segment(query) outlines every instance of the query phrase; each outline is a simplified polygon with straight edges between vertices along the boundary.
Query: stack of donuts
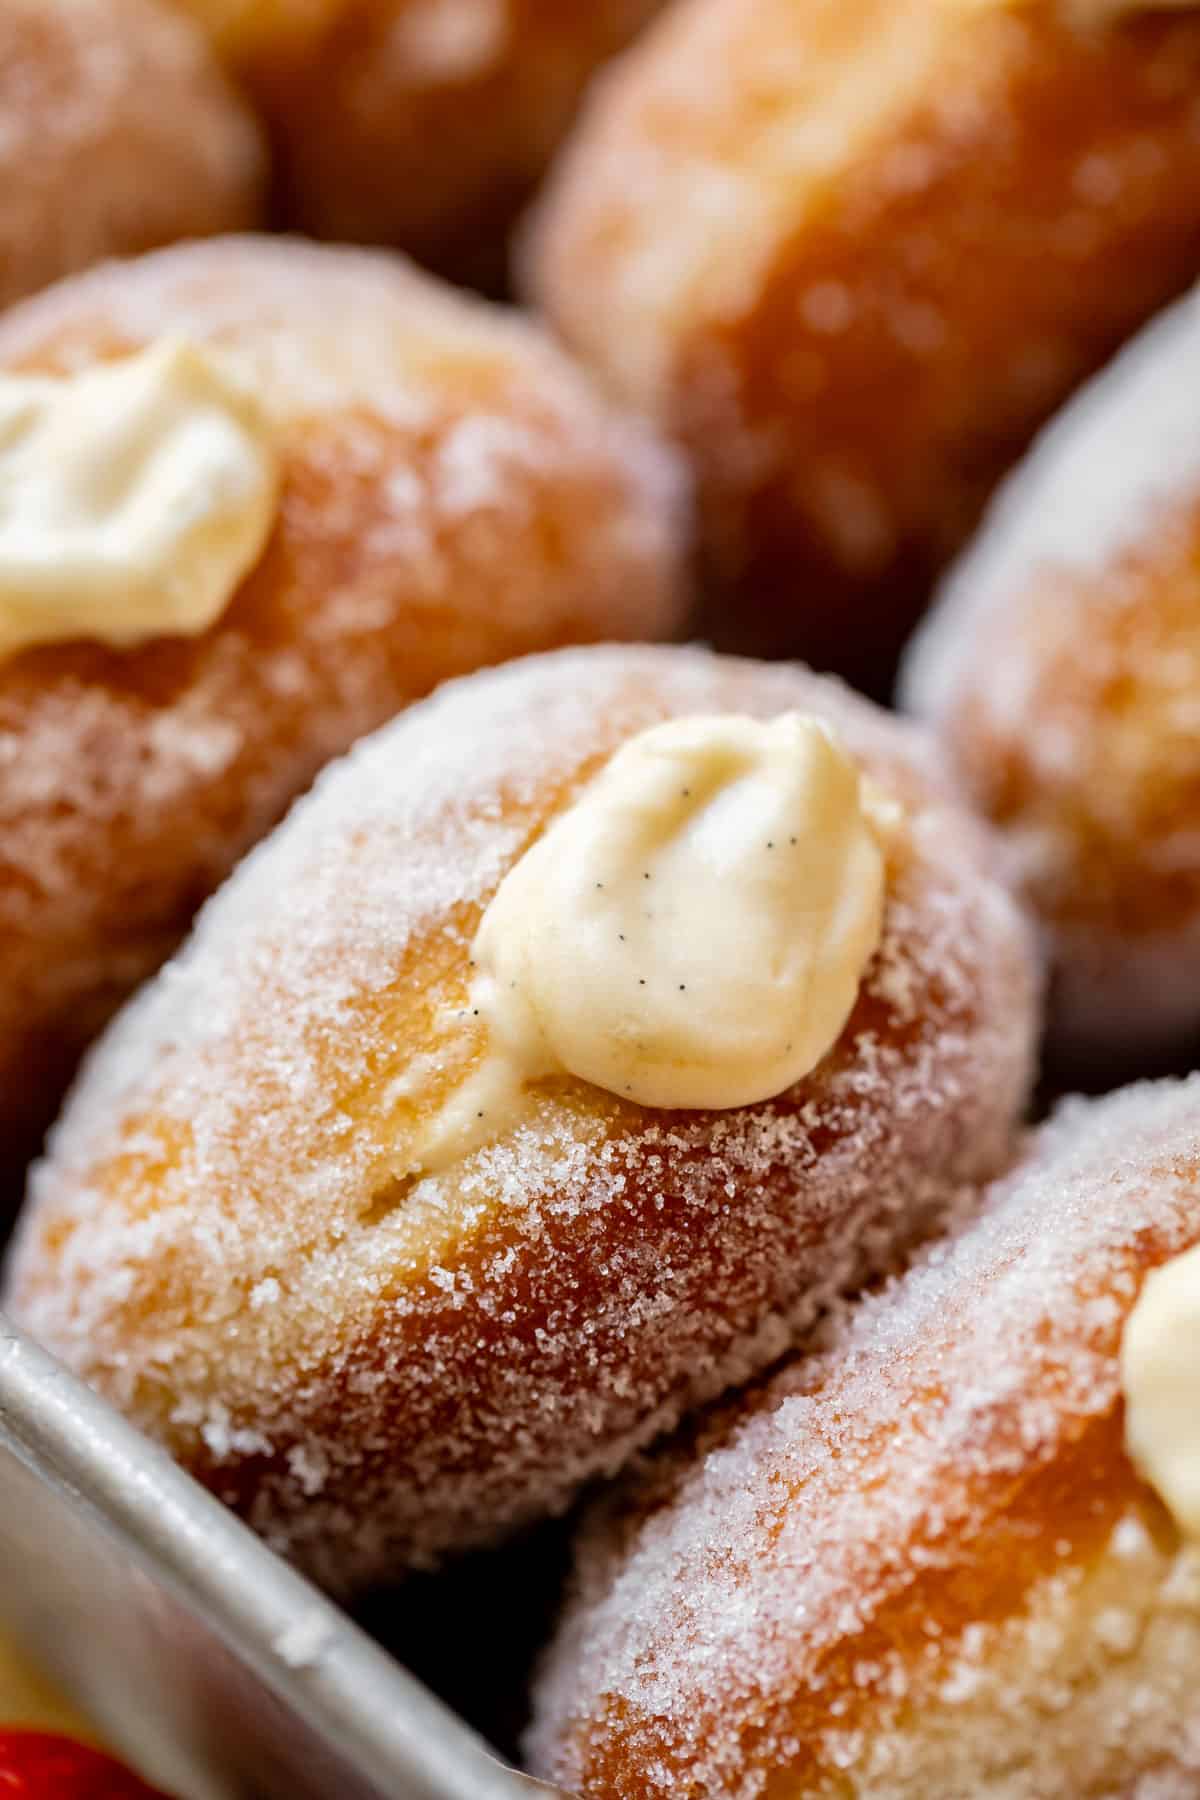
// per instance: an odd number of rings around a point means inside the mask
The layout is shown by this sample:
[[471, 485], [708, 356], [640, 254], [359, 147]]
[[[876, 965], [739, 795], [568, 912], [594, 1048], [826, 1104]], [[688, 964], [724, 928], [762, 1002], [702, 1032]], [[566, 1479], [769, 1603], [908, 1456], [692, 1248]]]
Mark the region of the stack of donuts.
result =
[[577, 1800], [1187, 1800], [1200, 1792], [1200, 627], [1200, 283], [1200, 0], [603, 0], [0, 0], [0, 1186], [15, 1224], [1, 1294], [10, 1313], [311, 1578], [356, 1601], [562, 1520], [572, 1564], [527, 1684], [526, 1770]]

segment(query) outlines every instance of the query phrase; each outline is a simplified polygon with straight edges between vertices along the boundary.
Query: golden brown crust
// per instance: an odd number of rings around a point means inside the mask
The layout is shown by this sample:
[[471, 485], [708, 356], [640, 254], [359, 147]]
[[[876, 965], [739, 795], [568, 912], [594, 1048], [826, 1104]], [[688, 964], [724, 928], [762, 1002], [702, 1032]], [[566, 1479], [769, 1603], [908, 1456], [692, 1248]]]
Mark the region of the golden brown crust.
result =
[[200, 32], [155, 0], [6, 0], [0, 21], [0, 307], [105, 257], [138, 253], [180, 239], [251, 228], [260, 216], [265, 167], [257, 128], [224, 80]]
[[1102, 1065], [1176, 1053], [1200, 1028], [1200, 744], [1195, 723], [1200, 674], [1200, 447], [1189, 396], [1200, 361], [1200, 300], [1194, 294], [1161, 318], [1064, 414], [1004, 492], [986, 527], [954, 572], [906, 664], [906, 701], [937, 725], [974, 801], [1002, 830], [1012, 871], [1046, 927], [1058, 969], [1051, 1025], [1056, 1044], [1070, 1056]]
[[[540, 658], [458, 684], [361, 745], [248, 863], [205, 915], [191, 950], [125, 1015], [93, 1058], [36, 1180], [9, 1293], [20, 1317], [282, 1546], [332, 1583], [355, 1582], [496, 1534], [566, 1503], [586, 1478], [613, 1467], [689, 1407], [766, 1364], [833, 1294], [855, 1285], [942, 1221], [966, 1185], [1002, 1164], [1029, 1084], [1038, 988], [1027, 933], [969, 820], [945, 794], [923, 739], [849, 694], [802, 671], [724, 662], [696, 652], [611, 648]], [[405, 1179], [411, 1136], [480, 1049], [469, 1018], [446, 1032], [466, 996], [472, 927], [509, 865], [596, 763], [632, 733], [669, 715], [735, 710], [768, 717], [798, 705], [825, 718], [908, 812], [891, 873], [883, 942], [842, 1039], [812, 1075], [770, 1103], [718, 1114], [649, 1112], [577, 1082], [539, 1084], [513, 1130], [436, 1178]]]
[[59, 369], [132, 350], [166, 330], [184, 331], [244, 359], [275, 422], [285, 469], [279, 518], [264, 557], [215, 626], [198, 639], [167, 639], [127, 653], [79, 644], [26, 653], [0, 666], [0, 1141], [10, 1159], [48, 1122], [79, 1050], [118, 1002], [173, 949], [197, 905], [333, 754], [450, 675], [553, 644], [672, 633], [685, 611], [683, 494], [669, 456], [607, 409], [536, 333], [378, 256], [248, 239], [213, 242], [102, 270], [41, 295], [0, 324], [0, 365]]
[[534, 1767], [590, 1799], [799, 1800], [800, 1795], [945, 1800], [966, 1792], [1038, 1800], [1133, 1793], [1152, 1770], [1165, 1797], [1191, 1794], [1200, 1765], [1200, 1721], [1193, 1696], [1200, 1663], [1200, 1571], [1124, 1455], [1118, 1357], [1122, 1329], [1146, 1273], [1200, 1238], [1200, 1081], [1127, 1090], [1092, 1108], [1070, 1107], [1034, 1141], [1022, 1167], [989, 1197], [982, 1216], [880, 1298], [863, 1303], [826, 1356], [793, 1367], [729, 1408], [619, 1499], [600, 1507], [582, 1536], [575, 1596], [543, 1674]]
[[276, 162], [278, 201], [286, 223], [323, 238], [396, 245], [450, 276], [494, 288], [504, 279], [508, 230], [532, 192], [564, 131], [595, 68], [627, 43], [663, 0], [589, 0], [584, 6], [555, 0], [287, 0], [183, 0], [212, 34], [227, 64], [252, 95], [270, 131]]
[[[532, 286], [569, 342], [662, 420], [688, 448], [699, 474], [718, 637], [751, 649], [797, 649], [816, 663], [864, 670], [895, 652], [939, 568], [972, 527], [989, 489], [1064, 395], [1200, 268], [1200, 145], [1193, 100], [1200, 69], [1200, 14], [1139, 14], [1106, 31], [1075, 31], [1052, 0], [1025, 5], [823, 0], [744, 7], [739, 0], [689, 0], [607, 80], [569, 151], [532, 241]], [[806, 56], [822, 79], [805, 87]]]
[[946, 736], [976, 802], [1009, 836], [1024, 890], [1052, 936], [1058, 968], [1054, 1009], [1056, 1041], [1063, 1052], [1094, 1062], [1166, 1053], [1200, 1030], [1200, 742], [1195, 725], [1200, 672], [1200, 503], [1147, 519], [1148, 538], [1099, 575], [1044, 571], [1028, 591], [1015, 595], [1006, 628], [979, 641], [979, 681], [1011, 653], [1014, 632], [1034, 674], [1018, 721], [993, 712], [975, 686], [960, 692], [944, 722]]

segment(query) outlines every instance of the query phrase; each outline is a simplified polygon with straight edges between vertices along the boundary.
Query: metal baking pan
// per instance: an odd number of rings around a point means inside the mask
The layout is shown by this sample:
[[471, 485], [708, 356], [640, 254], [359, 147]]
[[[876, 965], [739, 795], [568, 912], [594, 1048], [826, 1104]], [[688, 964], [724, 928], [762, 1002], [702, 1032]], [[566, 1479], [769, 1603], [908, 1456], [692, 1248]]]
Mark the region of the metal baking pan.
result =
[[524, 1800], [550, 1791], [500, 1764], [475, 1734], [169, 1459], [0, 1315], [0, 1620], [148, 1777], [184, 1800]]

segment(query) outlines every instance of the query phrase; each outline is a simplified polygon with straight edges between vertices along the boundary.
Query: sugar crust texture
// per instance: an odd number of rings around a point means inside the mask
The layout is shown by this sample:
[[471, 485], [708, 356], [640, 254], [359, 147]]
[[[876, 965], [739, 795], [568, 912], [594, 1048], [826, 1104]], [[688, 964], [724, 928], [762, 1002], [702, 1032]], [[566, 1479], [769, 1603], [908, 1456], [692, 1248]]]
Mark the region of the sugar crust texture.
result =
[[631, 41], [664, 0], [358, 0], [179, 0], [209, 33], [221, 59], [253, 99], [268, 129], [274, 159], [276, 207], [290, 228], [328, 239], [395, 245], [447, 276], [495, 289], [504, 282], [510, 228], [542, 177], [597, 67]]
[[6, 0], [0, 12], [0, 307], [104, 258], [146, 251], [180, 239], [250, 228], [259, 221], [265, 198], [265, 151], [251, 113], [224, 78], [200, 31], [159, 0]]
[[[453, 684], [364, 743], [329, 771], [202, 913], [191, 943], [127, 1009], [95, 1050], [35, 1173], [6, 1289], [15, 1315], [289, 1553], [334, 1586], [355, 1585], [562, 1508], [587, 1478], [611, 1470], [690, 1407], [767, 1365], [838, 1294], [892, 1265], [1008, 1159], [1031, 1078], [1040, 981], [1026, 923], [992, 868], [991, 846], [949, 791], [920, 732], [809, 672], [716, 659], [701, 651], [613, 647], [555, 653]], [[726, 1113], [652, 1113], [571, 1080], [537, 1085], [509, 1134], [432, 1178], [409, 1178], [412, 1136], [481, 1053], [480, 1028], [464, 1017], [474, 925], [509, 865], [600, 761], [631, 733], [671, 715], [729, 710], [769, 717], [796, 706], [824, 717], [907, 811], [890, 876], [884, 936], [843, 1037], [812, 1075], [770, 1103]]]
[[933, 1248], [893, 1286], [845, 1311], [822, 1355], [796, 1361], [710, 1418], [592, 1513], [578, 1540], [572, 1599], [541, 1671], [529, 1748], [533, 1770], [590, 1800], [957, 1800], [1191, 1800], [1200, 1781], [1200, 1564], [1124, 1456], [1118, 1354], [1121, 1331], [1147, 1272], [1200, 1240], [1200, 1078], [1124, 1089], [1098, 1103], [1068, 1102], [1031, 1141], [1019, 1166], [990, 1192], [979, 1216]]
[[978, 537], [948, 576], [929, 617], [907, 655], [900, 691], [907, 707], [935, 725], [973, 800], [1001, 831], [1011, 875], [1042, 920], [1056, 968], [1049, 1028], [1060, 1053], [1096, 1066], [1176, 1054], [1200, 1032], [1200, 428], [1189, 398], [1200, 375], [1200, 296], [1193, 292], [1157, 319], [1058, 417], [999, 494]]
[[573, 348], [680, 441], [696, 465], [716, 642], [729, 648], [796, 652], [817, 666], [875, 677], [899, 648], [937, 573], [972, 531], [988, 493], [1070, 391], [1200, 271], [1200, 13], [1132, 7], [1119, 25], [1079, 30], [1066, 0], [682, 0], [600, 79], [537, 210], [521, 256], [526, 284]]
[[209, 632], [119, 652], [81, 643], [28, 652], [0, 665], [0, 1147], [10, 1167], [52, 1117], [78, 1052], [116, 1006], [176, 946], [197, 906], [330, 758], [449, 676], [532, 651], [590, 640], [673, 635], [687, 612], [688, 499], [673, 455], [612, 408], [538, 330], [505, 311], [461, 297], [396, 257], [250, 237], [217, 239], [106, 267], [39, 294], [0, 321], [0, 367], [68, 372], [177, 332], [211, 346], [257, 389], [274, 427], [284, 475], [278, 517], [263, 557]]

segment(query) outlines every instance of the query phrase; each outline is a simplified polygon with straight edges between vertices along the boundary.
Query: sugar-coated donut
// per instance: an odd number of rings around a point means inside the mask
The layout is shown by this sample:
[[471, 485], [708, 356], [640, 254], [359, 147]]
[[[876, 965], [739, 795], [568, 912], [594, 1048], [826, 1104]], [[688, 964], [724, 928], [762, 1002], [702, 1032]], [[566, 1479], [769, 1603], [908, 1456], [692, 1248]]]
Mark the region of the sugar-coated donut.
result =
[[138, 253], [180, 239], [252, 227], [258, 218], [265, 166], [257, 128], [223, 77], [201, 32], [156, 0], [5, 0], [0, 9], [0, 307], [105, 257]]
[[1200, 11], [1063, 0], [682, 0], [603, 81], [556, 175], [527, 250], [528, 282], [570, 344], [680, 438], [698, 468], [717, 644], [761, 652], [785, 650], [866, 678], [896, 653], [938, 569], [968, 533], [989, 490], [1050, 411], [1134, 329], [1200, 271], [1200, 137], [1193, 100], [1200, 75]]
[[1145, 1800], [1188, 1800], [1200, 1782], [1200, 1561], [1124, 1453], [1119, 1352], [1124, 1325], [1147, 1273], [1200, 1240], [1200, 1078], [1124, 1090], [1095, 1105], [1072, 1101], [1034, 1141], [1022, 1166], [989, 1195], [982, 1216], [889, 1290], [856, 1306], [827, 1356], [795, 1362], [650, 1467], [640, 1483], [601, 1504], [580, 1535], [573, 1596], [541, 1674], [530, 1746], [534, 1770], [589, 1800], [855, 1800], [954, 1800], [984, 1794], [1024, 1800], [1136, 1795]]
[[[375, 735], [330, 771], [204, 912], [190, 947], [127, 1009], [95, 1052], [35, 1174], [5, 1300], [18, 1318], [279, 1546], [333, 1586], [357, 1585], [561, 1508], [589, 1476], [614, 1467], [693, 1404], [767, 1364], [827, 1303], [941, 1224], [968, 1184], [1005, 1161], [1030, 1079], [1038, 980], [1025, 921], [992, 871], [989, 845], [941, 779], [923, 735], [810, 672], [722, 660], [696, 650], [604, 647], [539, 657], [457, 683]], [[770, 719], [796, 707], [830, 723], [861, 768], [902, 808], [887, 879], [882, 936], [844, 1030], [810, 1075], [769, 1102], [719, 1112], [651, 1110], [569, 1077], [531, 1085], [504, 1135], [424, 1178], [404, 1175], [434, 1105], [419, 1084], [460, 1081], [487, 1045], [465, 1004], [474, 926], [512, 863], [618, 745], [663, 719], [732, 712]]]
[[909, 706], [935, 722], [979, 806], [998, 823], [1006, 839], [1013, 872], [1047, 928], [1057, 968], [1051, 1021], [1054, 1039], [1066, 1057], [1097, 1065], [1176, 1053], [1200, 1036], [1200, 424], [1189, 398], [1200, 375], [1200, 298], [1193, 295], [1158, 320], [1055, 423], [1001, 495], [980, 537], [955, 569], [908, 659], [901, 688]]
[[78, 1051], [122, 998], [174, 948], [196, 906], [329, 758], [449, 675], [563, 642], [672, 634], [685, 614], [686, 500], [673, 456], [612, 411], [540, 333], [503, 312], [457, 296], [391, 256], [248, 238], [209, 241], [79, 276], [26, 302], [0, 322], [0, 370], [74, 370], [180, 332], [234, 360], [272, 420], [282, 463], [282, 493], [267, 550], [217, 622], [199, 638], [165, 637], [128, 651], [72, 642], [0, 660], [0, 1145], [10, 1162], [52, 1115]]
[[555, 0], [179, 0], [211, 34], [220, 55], [257, 104], [271, 134], [282, 215], [295, 227], [326, 238], [394, 244], [451, 276], [493, 286], [504, 276], [507, 234], [574, 114], [581, 92], [597, 66], [627, 43], [663, 0], [591, 0], [581, 5]]

